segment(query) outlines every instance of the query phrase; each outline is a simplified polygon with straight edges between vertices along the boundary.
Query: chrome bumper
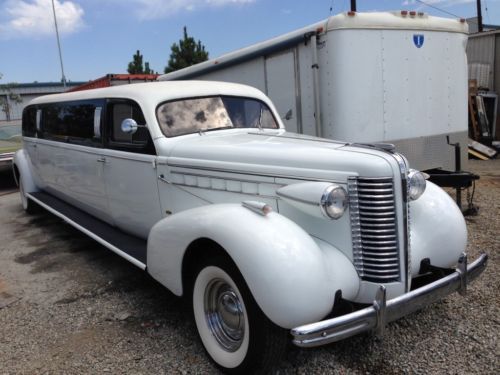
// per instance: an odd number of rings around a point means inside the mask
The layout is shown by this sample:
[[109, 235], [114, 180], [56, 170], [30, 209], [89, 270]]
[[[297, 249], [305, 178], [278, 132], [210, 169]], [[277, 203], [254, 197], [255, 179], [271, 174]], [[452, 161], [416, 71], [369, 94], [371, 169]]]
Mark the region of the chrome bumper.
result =
[[466, 291], [467, 284], [481, 274], [486, 267], [488, 256], [484, 253], [475, 261], [467, 266], [467, 257], [464, 253], [459, 259], [456, 271], [451, 274], [431, 283], [395, 298], [387, 301], [385, 287], [380, 286], [372, 306], [338, 317], [297, 327], [291, 330], [294, 344], [300, 347], [314, 347], [342, 340], [368, 330], [374, 330], [378, 336], [382, 336], [387, 323], [394, 321], [439, 300], [456, 291], [463, 295]]

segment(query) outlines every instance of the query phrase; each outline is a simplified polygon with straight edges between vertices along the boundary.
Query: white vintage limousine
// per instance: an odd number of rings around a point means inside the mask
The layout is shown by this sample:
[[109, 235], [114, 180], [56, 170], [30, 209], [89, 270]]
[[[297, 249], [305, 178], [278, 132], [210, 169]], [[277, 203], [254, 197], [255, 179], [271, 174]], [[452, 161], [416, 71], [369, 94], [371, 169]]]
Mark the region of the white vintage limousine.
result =
[[146, 83], [40, 97], [32, 101], [23, 114], [23, 148], [15, 154], [13, 166], [24, 209], [29, 212], [40, 206], [56, 215], [148, 273], [176, 295], [189, 297], [202, 343], [215, 363], [228, 373], [267, 369], [279, 358], [290, 338], [297, 346], [308, 347], [331, 343], [370, 329], [382, 335], [385, 325], [455, 291], [465, 292], [467, 284], [486, 268], [486, 254], [468, 265], [465, 252], [467, 236], [465, 222], [453, 199], [418, 172], [410, 169], [406, 160], [388, 145], [359, 145], [287, 133], [271, 101], [257, 89], [235, 84], [190, 81]]

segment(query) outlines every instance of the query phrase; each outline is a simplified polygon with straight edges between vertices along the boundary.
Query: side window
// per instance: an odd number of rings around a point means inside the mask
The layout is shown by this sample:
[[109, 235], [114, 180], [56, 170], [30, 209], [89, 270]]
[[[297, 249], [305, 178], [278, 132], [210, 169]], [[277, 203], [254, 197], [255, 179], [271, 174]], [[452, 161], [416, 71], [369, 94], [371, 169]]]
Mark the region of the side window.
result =
[[96, 106], [92, 104], [78, 104], [76, 105], [72, 105], [65, 108], [65, 112], [63, 120], [67, 127], [68, 140], [70, 143], [89, 144], [94, 142], [94, 115]]
[[76, 102], [66, 102], [50, 104], [43, 107], [42, 120], [42, 134], [44, 138], [65, 142], [90, 146], [100, 146], [102, 143], [100, 127], [100, 116], [103, 103], [99, 101], [78, 101]]
[[56, 103], [43, 106], [42, 111], [42, 137], [48, 139], [63, 141], [66, 141], [67, 132], [63, 122], [60, 116], [62, 111], [62, 107]]
[[[108, 147], [125, 151], [148, 154], [156, 154], [153, 142], [151, 137], [142, 111], [138, 104], [129, 100], [110, 100], [107, 105], [107, 129]], [[138, 127], [134, 133], [127, 133], [122, 130], [122, 122], [126, 119], [132, 119], [137, 123]]]
[[24, 109], [22, 117], [22, 135], [28, 137], [35, 137], [36, 135], [36, 115], [37, 111], [35, 106], [29, 106]]

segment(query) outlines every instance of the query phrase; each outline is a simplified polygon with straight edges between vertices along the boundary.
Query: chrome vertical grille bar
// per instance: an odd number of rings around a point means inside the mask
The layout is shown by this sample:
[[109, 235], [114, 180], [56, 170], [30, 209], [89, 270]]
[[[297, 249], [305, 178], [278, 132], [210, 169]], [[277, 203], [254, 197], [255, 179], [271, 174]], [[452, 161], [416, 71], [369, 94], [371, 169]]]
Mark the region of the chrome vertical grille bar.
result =
[[392, 177], [380, 178], [350, 177], [348, 181], [348, 186], [350, 201], [351, 233], [352, 237], [354, 266], [363, 280], [381, 283], [400, 281], [400, 261], [395, 200], [394, 184]]
[[350, 178], [348, 181], [349, 204], [351, 221], [351, 229], [353, 252], [353, 262], [358, 274], [362, 277], [364, 276], [363, 261], [363, 252], [361, 232], [360, 212], [360, 206], [357, 185], [356, 180]]

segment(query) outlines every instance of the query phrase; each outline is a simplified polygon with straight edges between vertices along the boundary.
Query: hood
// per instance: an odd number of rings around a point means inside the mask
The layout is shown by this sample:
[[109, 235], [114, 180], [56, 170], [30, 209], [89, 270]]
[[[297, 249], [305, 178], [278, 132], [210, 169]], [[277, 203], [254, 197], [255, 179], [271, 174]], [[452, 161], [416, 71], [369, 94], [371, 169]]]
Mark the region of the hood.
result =
[[381, 150], [354, 146], [346, 143], [280, 131], [251, 131], [238, 129], [212, 132], [191, 136], [179, 141], [172, 150], [168, 159], [168, 164], [174, 167], [183, 167], [199, 169], [213, 169], [236, 173], [244, 173], [269, 176], [338, 181], [346, 181], [348, 176], [359, 175], [369, 177], [374, 176], [392, 176], [394, 159], [390, 153]]

